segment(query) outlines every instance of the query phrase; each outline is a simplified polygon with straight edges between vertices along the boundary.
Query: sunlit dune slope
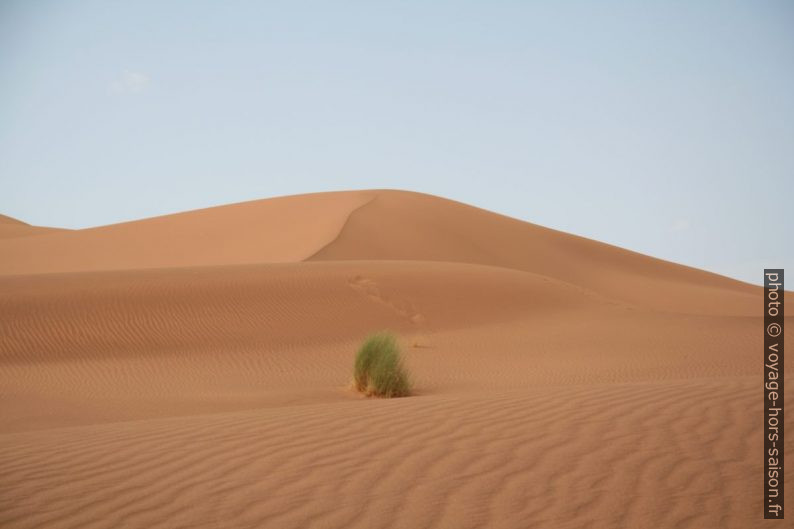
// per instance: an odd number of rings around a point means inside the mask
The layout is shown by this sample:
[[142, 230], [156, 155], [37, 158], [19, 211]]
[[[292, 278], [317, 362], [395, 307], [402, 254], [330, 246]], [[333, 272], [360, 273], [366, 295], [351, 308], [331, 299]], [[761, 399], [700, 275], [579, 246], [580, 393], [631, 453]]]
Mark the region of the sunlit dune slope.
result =
[[371, 198], [372, 192], [345, 192], [341, 193], [323, 193], [275, 198], [198, 210], [101, 227], [57, 233], [29, 239], [15, 239], [0, 241], [0, 274], [26, 274], [83, 271], [195, 266], [273, 262], [293, 262], [303, 260], [335, 237], [351, 212]]
[[0, 240], [5, 239], [30, 236], [35, 235], [42, 235], [48, 233], [64, 232], [65, 230], [54, 228], [33, 226], [8, 216], [0, 215]]
[[380, 192], [365, 205], [353, 212], [337, 238], [309, 258], [314, 260], [385, 259], [435, 260], [485, 264], [534, 272], [588, 288], [612, 297], [666, 310], [698, 313], [755, 314], [754, 298], [759, 294], [756, 287], [700, 270], [668, 262], [588, 239], [546, 228], [456, 202], [428, 195], [399, 191]]

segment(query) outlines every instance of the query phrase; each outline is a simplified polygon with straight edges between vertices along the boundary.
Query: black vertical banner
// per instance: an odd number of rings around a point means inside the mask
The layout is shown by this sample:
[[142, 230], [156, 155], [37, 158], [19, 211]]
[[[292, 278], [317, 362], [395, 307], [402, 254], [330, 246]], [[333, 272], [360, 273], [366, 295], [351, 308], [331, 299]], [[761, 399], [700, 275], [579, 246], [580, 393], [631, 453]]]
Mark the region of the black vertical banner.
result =
[[764, 269], [764, 456], [765, 464], [764, 487], [764, 519], [784, 519], [784, 346], [784, 269]]

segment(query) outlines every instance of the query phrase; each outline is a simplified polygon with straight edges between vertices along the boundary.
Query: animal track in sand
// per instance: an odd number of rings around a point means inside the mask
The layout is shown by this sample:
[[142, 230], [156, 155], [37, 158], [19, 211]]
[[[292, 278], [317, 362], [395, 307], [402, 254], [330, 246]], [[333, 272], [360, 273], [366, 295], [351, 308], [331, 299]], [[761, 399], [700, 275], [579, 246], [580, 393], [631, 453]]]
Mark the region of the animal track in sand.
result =
[[357, 275], [348, 280], [348, 285], [354, 290], [365, 295], [373, 301], [387, 307], [402, 318], [415, 325], [420, 325], [426, 322], [425, 316], [419, 311], [411, 300], [385, 295], [376, 281], [361, 275]]

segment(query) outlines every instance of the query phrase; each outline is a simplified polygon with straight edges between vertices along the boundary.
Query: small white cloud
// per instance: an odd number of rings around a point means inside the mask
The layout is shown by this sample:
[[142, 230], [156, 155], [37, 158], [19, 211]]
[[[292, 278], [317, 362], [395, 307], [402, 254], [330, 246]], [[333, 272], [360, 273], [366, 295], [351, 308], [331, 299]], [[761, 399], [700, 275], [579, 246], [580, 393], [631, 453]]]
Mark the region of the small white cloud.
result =
[[690, 220], [682, 218], [674, 221], [671, 226], [671, 230], [675, 232], [685, 231], [690, 228]]
[[151, 81], [149, 76], [143, 73], [128, 70], [124, 70], [118, 78], [111, 83], [111, 88], [114, 92], [121, 93], [140, 93], [147, 89]]

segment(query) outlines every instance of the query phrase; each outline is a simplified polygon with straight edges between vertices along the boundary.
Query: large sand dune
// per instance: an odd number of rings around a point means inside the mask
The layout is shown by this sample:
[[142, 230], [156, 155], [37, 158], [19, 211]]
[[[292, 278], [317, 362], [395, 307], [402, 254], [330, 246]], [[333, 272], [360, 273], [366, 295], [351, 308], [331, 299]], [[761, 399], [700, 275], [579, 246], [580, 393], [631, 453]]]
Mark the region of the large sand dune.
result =
[[[762, 478], [760, 288], [431, 196], [397, 191], [359, 191], [275, 198], [84, 230], [42, 233], [16, 228], [18, 235], [0, 239], [0, 521], [1, 527], [379, 527], [744, 528], [760, 526]], [[365, 334], [385, 327], [398, 332], [417, 386], [414, 397], [389, 400], [365, 399], [347, 389], [354, 349]]]

